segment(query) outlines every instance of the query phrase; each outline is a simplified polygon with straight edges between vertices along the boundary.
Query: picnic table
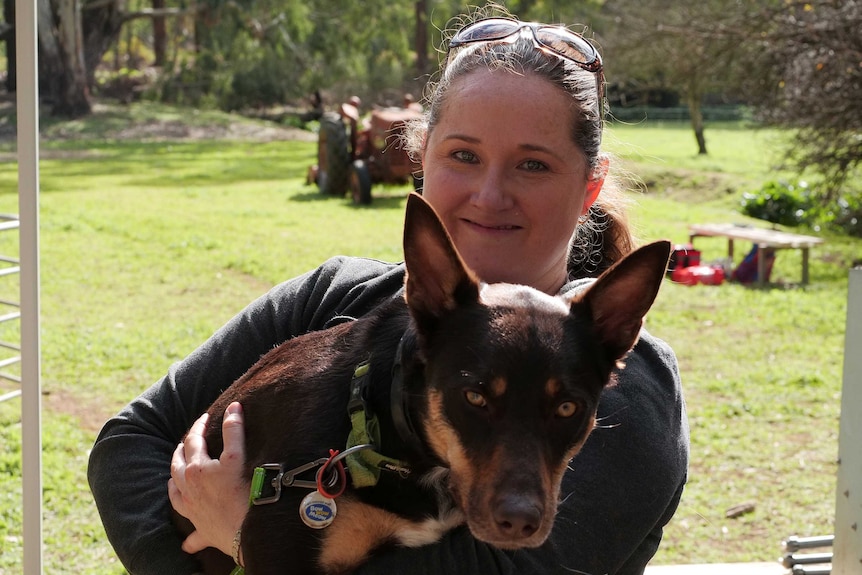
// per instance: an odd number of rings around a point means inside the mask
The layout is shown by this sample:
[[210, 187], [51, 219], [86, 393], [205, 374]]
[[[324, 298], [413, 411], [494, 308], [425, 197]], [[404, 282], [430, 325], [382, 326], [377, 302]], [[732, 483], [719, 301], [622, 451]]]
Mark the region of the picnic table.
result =
[[689, 226], [690, 242], [693, 246], [694, 238], [702, 236], [713, 237], [724, 237], [728, 239], [728, 255], [732, 260], [734, 253], [734, 240], [743, 240], [750, 241], [761, 249], [761, 255], [758, 259], [758, 266], [757, 285], [763, 285], [766, 274], [766, 255], [771, 251], [782, 249], [799, 249], [802, 253], [802, 285], [808, 284], [809, 278], [808, 264], [810, 248], [824, 242], [821, 238], [738, 224], [695, 224]]

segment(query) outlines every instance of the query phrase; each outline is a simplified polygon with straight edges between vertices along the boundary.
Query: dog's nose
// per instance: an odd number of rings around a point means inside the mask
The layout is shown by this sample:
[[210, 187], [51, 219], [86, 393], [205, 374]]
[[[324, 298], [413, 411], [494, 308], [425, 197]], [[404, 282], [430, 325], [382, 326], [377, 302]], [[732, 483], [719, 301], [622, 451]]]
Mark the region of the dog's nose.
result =
[[501, 534], [510, 539], [516, 540], [530, 537], [537, 531], [541, 520], [541, 511], [536, 503], [526, 498], [513, 495], [509, 495], [499, 499], [494, 511], [494, 519]]

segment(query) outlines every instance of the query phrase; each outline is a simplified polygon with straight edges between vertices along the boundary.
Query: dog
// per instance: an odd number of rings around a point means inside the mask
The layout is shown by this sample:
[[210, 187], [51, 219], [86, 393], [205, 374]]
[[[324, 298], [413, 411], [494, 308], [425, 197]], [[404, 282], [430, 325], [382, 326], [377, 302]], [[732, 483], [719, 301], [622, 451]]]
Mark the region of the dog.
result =
[[[239, 400], [245, 413], [246, 477], [258, 474], [256, 498], [242, 526], [242, 554], [248, 575], [281, 574], [287, 566], [292, 574], [338, 574], [352, 571], [378, 550], [392, 545], [419, 546], [435, 542], [448, 530], [465, 523], [476, 539], [507, 550], [541, 546], [553, 527], [563, 473], [594, 427], [599, 397], [638, 338], [645, 315], [657, 295], [671, 253], [670, 242], [660, 241], [640, 248], [601, 275], [588, 289], [570, 299], [554, 297], [525, 286], [482, 283], [466, 266], [432, 207], [420, 196], [412, 193], [407, 202], [404, 236], [405, 278], [404, 297], [395, 297], [360, 319], [293, 338], [270, 351], [219, 397], [210, 409], [205, 438], [213, 458], [223, 450], [221, 427], [226, 405]], [[230, 572], [234, 561], [213, 549], [220, 559], [205, 566], [207, 573]]]

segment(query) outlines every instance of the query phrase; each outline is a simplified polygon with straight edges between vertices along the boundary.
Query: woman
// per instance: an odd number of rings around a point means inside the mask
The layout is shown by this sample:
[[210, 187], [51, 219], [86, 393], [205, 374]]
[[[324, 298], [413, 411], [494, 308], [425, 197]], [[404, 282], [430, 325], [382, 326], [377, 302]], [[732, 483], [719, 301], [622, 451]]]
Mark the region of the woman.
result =
[[[453, 36], [440, 80], [430, 95], [426, 122], [416, 127], [410, 142], [423, 163], [424, 196], [437, 209], [463, 257], [484, 281], [527, 284], [552, 294], [582, 290], [588, 280], [630, 250], [632, 242], [607, 175], [608, 158], [600, 152], [603, 110], [601, 59], [584, 39], [566, 30], [496, 18], [466, 26]], [[196, 568], [188, 553], [211, 545], [230, 555], [247, 506], [248, 478], [239, 477], [243, 456], [242, 411], [238, 403], [230, 407], [224, 423], [225, 450], [219, 460], [210, 460], [200, 434], [204, 419], [196, 420], [218, 394], [268, 350], [289, 337], [363, 315], [380, 302], [400, 295], [404, 266], [358, 258], [334, 258], [316, 270], [278, 286], [253, 303], [106, 425], [92, 451], [88, 476], [109, 537], [130, 573], [193, 573]], [[641, 573], [658, 546], [663, 528], [676, 509], [687, 474], [688, 432], [675, 357], [667, 345], [644, 332], [614, 387], [605, 391], [599, 409], [600, 424], [563, 480], [560, 510], [550, 539], [540, 548], [505, 553], [473, 539], [465, 528], [457, 529], [432, 546], [383, 552], [360, 569], [359, 573]], [[169, 521], [171, 504], [198, 528], [184, 543]], [[195, 422], [185, 443], [176, 445]]]

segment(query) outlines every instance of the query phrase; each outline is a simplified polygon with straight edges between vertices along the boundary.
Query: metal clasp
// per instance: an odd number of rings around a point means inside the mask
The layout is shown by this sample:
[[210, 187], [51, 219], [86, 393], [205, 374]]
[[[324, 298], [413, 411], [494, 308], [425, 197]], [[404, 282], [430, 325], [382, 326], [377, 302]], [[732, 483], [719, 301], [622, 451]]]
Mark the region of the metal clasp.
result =
[[303, 480], [295, 478], [299, 475], [310, 470], [321, 466], [329, 460], [324, 457], [313, 461], [292, 469], [288, 471], [284, 471], [283, 464], [275, 463], [264, 464], [258, 468], [263, 470], [264, 476], [271, 472], [277, 472], [269, 483], [273, 490], [273, 494], [265, 497], [260, 496], [253, 498], [252, 502], [255, 506], [277, 502], [280, 498], [282, 487], [297, 487], [311, 489], [317, 489], [317, 480]]

